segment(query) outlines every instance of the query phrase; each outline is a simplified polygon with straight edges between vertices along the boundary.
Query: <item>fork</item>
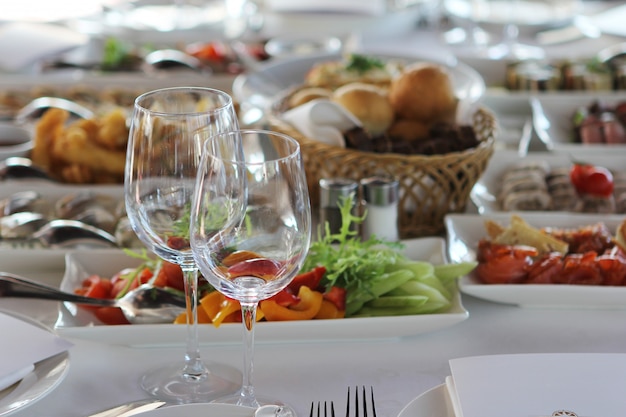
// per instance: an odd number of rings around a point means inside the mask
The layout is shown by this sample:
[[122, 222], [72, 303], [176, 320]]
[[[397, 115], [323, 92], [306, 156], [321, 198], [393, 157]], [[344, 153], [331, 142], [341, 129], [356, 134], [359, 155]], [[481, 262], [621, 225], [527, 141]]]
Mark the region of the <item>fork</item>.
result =
[[[309, 417], [322, 417], [322, 415], [321, 402], [317, 402], [317, 407], [315, 407], [315, 402], [313, 402], [312, 401], [310, 410]], [[334, 403], [332, 401], [330, 404], [330, 416], [328, 413], [327, 403], [325, 400], [323, 404], [324, 405], [323, 410], [323, 417], [335, 417]]]
[[[366, 390], [365, 386], [362, 386], [361, 401], [359, 401], [359, 388], [355, 386], [354, 395], [354, 406], [355, 410], [354, 417], [361, 417], [361, 411], [362, 413], [362, 417], [368, 417], [368, 398], [366, 394]], [[369, 409], [373, 417], [376, 417], [376, 409], [373, 390], [373, 387], [370, 387], [369, 403]], [[347, 396], [346, 417], [350, 417], [350, 388], [349, 386]]]

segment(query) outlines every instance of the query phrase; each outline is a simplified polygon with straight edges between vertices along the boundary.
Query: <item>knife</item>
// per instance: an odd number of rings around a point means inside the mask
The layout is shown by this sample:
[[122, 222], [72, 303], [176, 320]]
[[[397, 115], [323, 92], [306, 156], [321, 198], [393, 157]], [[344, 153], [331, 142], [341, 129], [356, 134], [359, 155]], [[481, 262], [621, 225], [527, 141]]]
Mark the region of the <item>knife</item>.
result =
[[129, 417], [144, 412], [160, 408], [169, 405], [167, 402], [155, 399], [144, 399], [116, 406], [111, 408], [85, 417]]

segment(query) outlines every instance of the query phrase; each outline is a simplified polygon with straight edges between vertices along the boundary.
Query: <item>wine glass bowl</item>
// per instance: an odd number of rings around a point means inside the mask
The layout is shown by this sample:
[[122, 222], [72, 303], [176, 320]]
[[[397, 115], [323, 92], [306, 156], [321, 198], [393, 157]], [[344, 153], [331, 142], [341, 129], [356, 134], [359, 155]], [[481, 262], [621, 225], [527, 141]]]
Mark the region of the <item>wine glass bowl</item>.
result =
[[[245, 130], [219, 134], [206, 141], [196, 183], [196, 193], [191, 216], [191, 244], [195, 260], [203, 274], [216, 290], [231, 298], [238, 300], [241, 304], [245, 343], [243, 385], [239, 393], [215, 401], [254, 407], [271, 404], [280, 405], [279, 401], [256, 397], [252, 380], [253, 332], [258, 303], [276, 294], [286, 287], [299, 271], [307, 255], [311, 236], [311, 217], [308, 190], [298, 142], [282, 133], [258, 130]], [[212, 226], [211, 218], [228, 218], [220, 223], [227, 225], [219, 230]], [[280, 415], [289, 415], [288, 407], [284, 407]], [[233, 144], [241, 144], [240, 149]]]
[[178, 403], [207, 402], [217, 397], [236, 390], [239, 386], [240, 371], [214, 362], [208, 366], [200, 359], [198, 343], [197, 309], [198, 301], [198, 272], [189, 243], [189, 224], [190, 208], [194, 193], [196, 175], [203, 142], [214, 133], [239, 128], [231, 97], [222, 91], [207, 88], [179, 87], [157, 90], [141, 95], [136, 99], [130, 128], [125, 175], [125, 196], [126, 210], [133, 230], [148, 249], [164, 260], [179, 265], [184, 274], [187, 324], [187, 349], [184, 362], [158, 368], [144, 375], [141, 381], [142, 388], [153, 396], [166, 401]]

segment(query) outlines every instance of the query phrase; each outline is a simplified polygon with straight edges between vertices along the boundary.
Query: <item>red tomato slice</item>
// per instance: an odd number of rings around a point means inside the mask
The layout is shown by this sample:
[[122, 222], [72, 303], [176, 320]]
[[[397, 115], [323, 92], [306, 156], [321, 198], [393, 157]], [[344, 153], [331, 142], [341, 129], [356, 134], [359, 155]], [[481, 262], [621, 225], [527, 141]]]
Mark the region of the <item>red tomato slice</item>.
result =
[[130, 324], [126, 318], [123, 314], [121, 309], [117, 307], [98, 307], [94, 313], [97, 318], [104, 323], [108, 325], [117, 325]]
[[570, 170], [570, 180], [579, 193], [593, 195], [603, 197], [608, 197], [612, 195], [614, 188], [614, 182], [612, 173], [607, 168], [587, 164], [575, 163]]

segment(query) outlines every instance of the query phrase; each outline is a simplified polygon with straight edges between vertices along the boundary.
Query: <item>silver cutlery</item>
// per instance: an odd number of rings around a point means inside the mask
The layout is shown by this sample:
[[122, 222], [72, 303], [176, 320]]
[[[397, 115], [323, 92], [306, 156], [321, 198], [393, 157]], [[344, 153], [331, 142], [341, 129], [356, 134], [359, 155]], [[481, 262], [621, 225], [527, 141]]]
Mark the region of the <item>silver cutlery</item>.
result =
[[51, 108], [57, 108], [68, 111], [73, 118], [90, 119], [94, 117], [94, 113], [82, 105], [67, 99], [56, 97], [40, 97], [35, 99], [18, 111], [15, 117], [15, 122], [19, 125], [25, 125], [39, 118], [47, 110]]
[[376, 408], [373, 390], [373, 387], [370, 387], [369, 397], [364, 386], [361, 389], [361, 395], [359, 398], [359, 387], [355, 387], [353, 400], [354, 412], [351, 414], [351, 401], [350, 386], [348, 389], [346, 411], [346, 417], [367, 417], [370, 415], [376, 417]]
[[323, 409], [321, 408], [322, 402], [312, 402], [310, 410], [309, 417], [335, 417], [334, 403], [330, 401], [330, 406], [325, 400], [323, 403]]
[[545, 147], [547, 151], [552, 151], [554, 146], [552, 141], [548, 133], [548, 129], [550, 128], [550, 120], [546, 117], [541, 103], [537, 97], [531, 97], [530, 101], [532, 112], [533, 127], [536, 134]]
[[10, 297], [44, 299], [70, 302], [98, 306], [120, 307], [129, 322], [141, 324], [172, 323], [177, 316], [185, 310], [185, 298], [163, 288], [145, 284], [127, 292], [124, 296], [118, 299], [102, 299], [82, 296], [57, 289], [17, 275], [5, 272], [0, 272], [0, 297]]

